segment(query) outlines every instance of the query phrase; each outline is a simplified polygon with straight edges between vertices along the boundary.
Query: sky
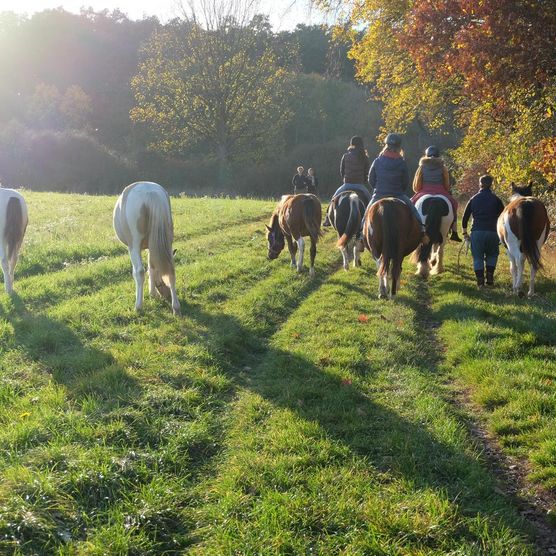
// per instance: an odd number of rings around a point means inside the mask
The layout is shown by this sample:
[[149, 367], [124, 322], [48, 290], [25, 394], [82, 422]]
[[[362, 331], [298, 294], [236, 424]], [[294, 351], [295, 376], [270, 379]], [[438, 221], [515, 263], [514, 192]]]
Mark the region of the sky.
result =
[[[176, 0], [39, 0], [0, 0], [0, 11], [13, 11], [18, 13], [31, 15], [35, 12], [53, 8], [62, 7], [68, 11], [79, 13], [81, 7], [91, 7], [98, 11], [106, 8], [110, 10], [118, 8], [134, 20], [145, 15], [157, 15], [163, 22], [179, 14]], [[310, 9], [310, 0], [260, 0], [260, 8], [257, 12], [268, 14], [275, 30], [284, 30], [293, 28], [297, 23], [316, 24], [323, 22], [323, 17], [314, 9]]]

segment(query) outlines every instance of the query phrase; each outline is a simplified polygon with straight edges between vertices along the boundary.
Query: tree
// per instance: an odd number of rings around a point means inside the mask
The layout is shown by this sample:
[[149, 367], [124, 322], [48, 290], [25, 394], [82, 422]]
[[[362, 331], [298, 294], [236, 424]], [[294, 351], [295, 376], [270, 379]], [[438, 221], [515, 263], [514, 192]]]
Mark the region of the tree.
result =
[[[477, 173], [490, 171], [500, 180], [508, 183], [512, 180], [541, 179], [546, 183], [552, 174], [546, 162], [556, 130], [554, 95], [556, 79], [556, 13], [552, 0], [484, 0], [480, 2], [469, 0], [366, 0], [353, 4], [340, 1], [347, 8], [353, 43], [351, 54], [355, 60], [359, 79], [369, 84], [384, 105], [384, 117], [387, 129], [406, 130], [412, 120], [420, 121], [428, 131], [448, 132], [453, 124], [460, 137], [460, 144], [452, 153], [462, 182], [476, 187]], [[356, 35], [363, 25], [365, 30], [361, 37]]]
[[131, 113], [132, 120], [149, 124], [157, 135], [153, 146], [162, 152], [182, 154], [193, 149], [208, 155], [215, 152], [221, 170], [220, 176], [223, 181], [230, 163], [247, 158], [251, 160], [280, 145], [280, 133], [287, 118], [285, 88], [287, 72], [278, 66], [265, 19], [256, 17], [245, 23], [245, 6], [238, 0], [233, 0], [223, 10], [220, 2], [203, 3], [202, 19], [195, 11], [185, 21], [179, 20], [153, 36], [144, 51], [144, 58], [132, 83], [136, 104]]

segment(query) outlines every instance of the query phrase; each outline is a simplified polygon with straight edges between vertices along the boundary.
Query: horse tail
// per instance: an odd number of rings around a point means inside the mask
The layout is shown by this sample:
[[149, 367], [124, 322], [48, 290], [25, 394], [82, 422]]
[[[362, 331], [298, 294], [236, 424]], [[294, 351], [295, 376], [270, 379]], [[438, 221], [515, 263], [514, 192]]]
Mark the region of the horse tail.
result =
[[148, 193], [148, 202], [142, 206], [142, 211], [144, 210], [147, 217], [148, 231], [148, 239], [149, 257], [153, 267], [158, 270], [168, 286], [170, 286], [169, 279], [174, 272], [174, 266], [172, 246], [173, 236], [173, 224], [169, 199], [166, 204], [161, 196], [155, 193]]
[[430, 200], [425, 224], [426, 232], [430, 240], [426, 245], [420, 244], [415, 251], [415, 262], [426, 263], [430, 256], [434, 244], [441, 244], [443, 240], [441, 228], [442, 224], [442, 219], [448, 212], [445, 213], [446, 201], [436, 198]]
[[382, 252], [381, 263], [379, 267], [378, 274], [382, 276], [388, 273], [391, 267], [395, 269], [401, 258], [401, 253], [399, 237], [399, 222], [396, 221], [396, 210], [397, 204], [393, 202], [384, 202], [382, 205]]
[[317, 202], [310, 198], [303, 199], [303, 213], [306, 227], [312, 240], [316, 243], [322, 235], [322, 232], [320, 228], [320, 223], [321, 217], [320, 210], [317, 210], [317, 206], [320, 207]]
[[25, 224], [23, 216], [23, 209], [21, 201], [18, 197], [13, 196], [9, 198], [6, 211], [6, 220], [4, 234], [8, 249], [8, 258], [11, 259], [13, 255], [20, 247], [25, 230]]
[[344, 248], [346, 245], [357, 232], [361, 225], [362, 216], [359, 207], [360, 203], [358, 195], [355, 193], [349, 194], [349, 202], [350, 210], [348, 220], [344, 232], [338, 240], [337, 245], [340, 248]]
[[537, 270], [542, 268], [541, 255], [534, 233], [535, 203], [534, 201], [525, 200], [517, 206], [516, 212], [519, 224], [519, 231], [521, 239], [521, 248], [531, 267]]

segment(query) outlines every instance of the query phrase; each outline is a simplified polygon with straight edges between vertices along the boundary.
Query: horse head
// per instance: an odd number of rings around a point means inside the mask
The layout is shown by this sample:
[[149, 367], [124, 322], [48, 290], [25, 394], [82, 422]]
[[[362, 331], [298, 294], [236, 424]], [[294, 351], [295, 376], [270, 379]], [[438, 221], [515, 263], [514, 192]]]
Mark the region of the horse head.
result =
[[278, 214], [273, 214], [270, 225], [266, 225], [268, 246], [268, 258], [271, 260], [276, 259], [284, 248], [285, 244], [285, 238], [278, 222]]
[[511, 182], [512, 192], [511, 200], [515, 199], [519, 197], [528, 197], [533, 196], [533, 190], [532, 192], [533, 183], [531, 180], [527, 186], [516, 186], [514, 182]]

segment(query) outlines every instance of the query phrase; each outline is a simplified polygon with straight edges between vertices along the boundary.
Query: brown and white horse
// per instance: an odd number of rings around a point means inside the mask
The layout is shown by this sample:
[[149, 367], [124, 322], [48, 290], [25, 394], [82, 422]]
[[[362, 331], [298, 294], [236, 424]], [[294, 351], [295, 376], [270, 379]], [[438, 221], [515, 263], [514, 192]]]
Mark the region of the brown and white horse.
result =
[[[421, 242], [421, 227], [407, 205], [401, 200], [389, 197], [375, 202], [366, 212], [363, 222], [363, 243], [370, 251], [378, 266], [379, 290], [379, 298], [394, 297], [397, 291], [404, 257], [414, 251]], [[389, 292], [388, 281], [391, 277], [391, 288]]]
[[13, 294], [14, 271], [28, 222], [28, 213], [26, 203], [22, 195], [15, 190], [0, 188], [0, 231], [1, 235], [0, 248], [0, 260], [4, 277], [5, 290], [9, 294]]
[[360, 229], [366, 206], [364, 202], [355, 191], [347, 191], [332, 199], [327, 211], [328, 217], [330, 222], [337, 232], [339, 237], [337, 244], [342, 253], [344, 270], [349, 270], [349, 255], [348, 248], [352, 243], [353, 255], [353, 267], [360, 266], [360, 252], [354, 239], [357, 233]]
[[173, 225], [169, 195], [160, 185], [150, 182], [137, 182], [126, 187], [116, 202], [113, 215], [113, 224], [118, 239], [128, 247], [133, 267], [133, 274], [136, 284], [136, 310], [141, 311], [143, 304], [143, 292], [145, 273], [140, 250], [148, 249], [149, 292], [151, 296], [159, 295], [171, 301], [173, 314], [180, 315], [180, 305], [177, 297], [175, 281], [174, 254], [172, 250], [173, 232]]
[[512, 182], [512, 196], [509, 203], [499, 217], [497, 223], [497, 229], [500, 240], [506, 247], [510, 261], [510, 267], [512, 278], [513, 294], [522, 295], [521, 291], [525, 261], [528, 261], [530, 269], [530, 281], [528, 293], [528, 297], [533, 296], [536, 273], [542, 267], [541, 254], [541, 249], [548, 237], [550, 229], [550, 224], [546, 208], [540, 200], [532, 196], [532, 181], [525, 187], [518, 187]]
[[[267, 226], [268, 254], [268, 259], [276, 259], [283, 249], [287, 240], [291, 261], [291, 267], [297, 267], [298, 272], [302, 272], [305, 242], [304, 237], [309, 236], [311, 241], [310, 254], [310, 276], [313, 277], [315, 273], [314, 266], [318, 240], [321, 235], [321, 204], [317, 197], [312, 194], [283, 195], [272, 216], [270, 222]], [[296, 263], [296, 254], [299, 247], [299, 257]]]
[[446, 196], [434, 194], [427, 194], [419, 198], [416, 203], [416, 207], [422, 218], [425, 223], [426, 233], [430, 240], [427, 244], [423, 244], [419, 245], [414, 254], [413, 260], [417, 265], [416, 275], [426, 278], [431, 274], [434, 275], [442, 273], [444, 270], [443, 262], [446, 239], [454, 218], [452, 205]]

